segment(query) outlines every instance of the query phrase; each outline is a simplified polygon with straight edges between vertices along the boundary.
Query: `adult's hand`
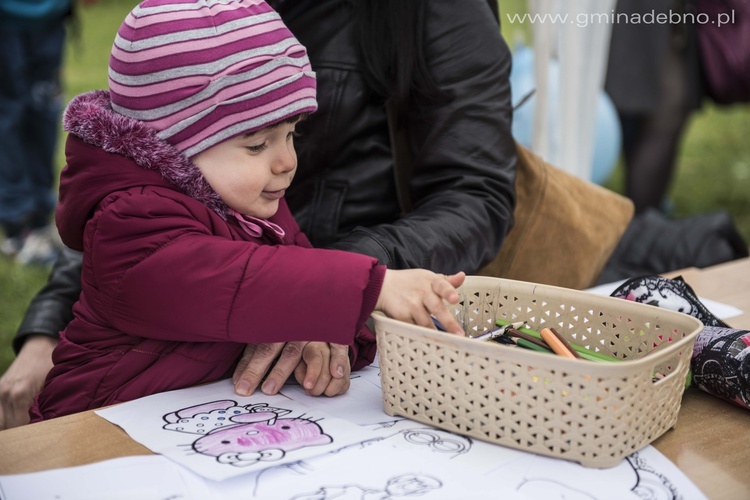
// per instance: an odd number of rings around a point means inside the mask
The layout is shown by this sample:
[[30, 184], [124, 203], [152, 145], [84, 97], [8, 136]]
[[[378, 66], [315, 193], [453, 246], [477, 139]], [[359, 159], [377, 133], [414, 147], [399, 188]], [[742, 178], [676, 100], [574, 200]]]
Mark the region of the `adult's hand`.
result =
[[268, 371], [268, 375], [261, 388], [263, 393], [269, 395], [276, 394], [285, 382], [291, 376], [302, 357], [302, 352], [307, 342], [291, 342], [287, 343], [279, 342], [280, 343], [252, 344], [247, 345], [235, 371], [233, 377], [233, 381], [236, 393], [241, 396], [250, 396], [257, 388]]
[[[236, 393], [241, 396], [249, 396], [258, 388], [264, 376], [268, 373], [261, 387], [261, 391], [267, 395], [276, 394], [302, 361], [302, 354], [307, 342], [289, 342], [286, 343], [248, 344], [233, 375], [233, 381]], [[346, 390], [341, 382], [349, 372], [348, 347], [331, 344], [331, 351], [329, 365], [331, 375], [335, 380], [334, 386], [338, 385], [337, 391]]]
[[41, 389], [48, 373], [52, 366], [52, 352], [57, 342], [54, 338], [43, 335], [36, 335], [30, 337], [25, 341], [21, 350], [16, 358], [5, 373], [0, 378], [0, 430], [15, 427], [29, 423], [29, 410], [33, 403], [34, 399]]

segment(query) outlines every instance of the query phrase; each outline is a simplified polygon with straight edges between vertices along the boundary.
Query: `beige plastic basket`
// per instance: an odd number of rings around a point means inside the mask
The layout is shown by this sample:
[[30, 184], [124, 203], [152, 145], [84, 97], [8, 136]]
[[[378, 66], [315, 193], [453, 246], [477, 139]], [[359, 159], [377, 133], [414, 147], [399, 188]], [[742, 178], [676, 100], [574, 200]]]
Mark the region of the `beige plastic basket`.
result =
[[601, 362], [573, 359], [453, 335], [394, 320], [380, 313], [373, 314], [378, 344], [385, 413], [399, 415], [446, 430], [509, 447], [578, 462], [585, 466], [605, 468], [617, 465], [626, 456], [647, 445], [675, 425], [694, 344], [703, 324], [691, 316], [644, 304], [557, 287], [489, 277], [469, 276], [461, 288], [462, 300], [458, 306], [450, 306], [472, 337], [494, 328], [498, 317], [511, 322], [525, 320], [531, 328], [554, 327], [570, 342], [621, 359], [617, 362]]

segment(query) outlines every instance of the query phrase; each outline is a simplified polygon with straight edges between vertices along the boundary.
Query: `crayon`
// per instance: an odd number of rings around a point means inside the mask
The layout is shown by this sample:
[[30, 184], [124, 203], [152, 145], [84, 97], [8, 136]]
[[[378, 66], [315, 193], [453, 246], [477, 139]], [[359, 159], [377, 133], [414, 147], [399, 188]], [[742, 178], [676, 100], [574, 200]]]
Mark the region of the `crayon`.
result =
[[571, 352], [549, 328], [542, 328], [540, 331], [542, 338], [552, 349], [555, 353], [559, 355], [567, 358], [576, 359], [572, 352]]

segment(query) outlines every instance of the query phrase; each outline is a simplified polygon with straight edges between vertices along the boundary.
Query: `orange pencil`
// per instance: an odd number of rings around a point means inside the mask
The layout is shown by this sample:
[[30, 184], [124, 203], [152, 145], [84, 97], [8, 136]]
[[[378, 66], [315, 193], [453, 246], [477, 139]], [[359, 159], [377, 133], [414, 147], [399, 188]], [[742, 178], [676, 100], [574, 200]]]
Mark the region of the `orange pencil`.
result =
[[550, 330], [563, 344], [574, 356], [575, 357], [579, 359], [582, 359], [581, 355], [573, 349], [573, 348], [568, 342], [555, 328], [551, 327], [550, 326]]
[[543, 339], [550, 347], [555, 353], [561, 356], [576, 359], [572, 352], [571, 352], [549, 328], [542, 328], [540, 332]]

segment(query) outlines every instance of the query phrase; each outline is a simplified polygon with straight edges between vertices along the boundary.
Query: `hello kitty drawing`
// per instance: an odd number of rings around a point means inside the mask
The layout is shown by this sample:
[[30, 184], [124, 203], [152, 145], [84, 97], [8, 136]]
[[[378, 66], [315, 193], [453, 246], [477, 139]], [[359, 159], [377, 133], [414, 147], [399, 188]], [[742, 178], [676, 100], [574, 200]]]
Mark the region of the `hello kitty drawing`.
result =
[[164, 429], [201, 436], [192, 443], [192, 449], [198, 453], [216, 458], [219, 463], [228, 464], [238, 467], [246, 467], [262, 462], [276, 461], [282, 459], [288, 452], [311, 446], [327, 445], [333, 441], [332, 437], [324, 432], [318, 423], [304, 417], [282, 418], [292, 412], [288, 409], [269, 407], [265, 402], [240, 406], [234, 400], [220, 400], [180, 409], [164, 416]]

